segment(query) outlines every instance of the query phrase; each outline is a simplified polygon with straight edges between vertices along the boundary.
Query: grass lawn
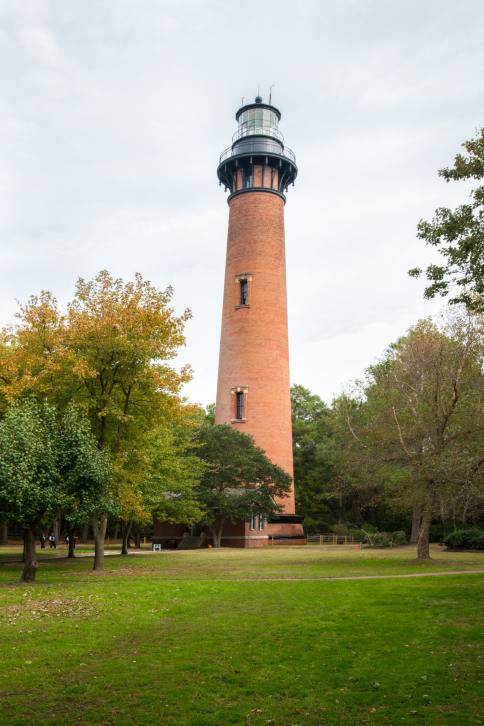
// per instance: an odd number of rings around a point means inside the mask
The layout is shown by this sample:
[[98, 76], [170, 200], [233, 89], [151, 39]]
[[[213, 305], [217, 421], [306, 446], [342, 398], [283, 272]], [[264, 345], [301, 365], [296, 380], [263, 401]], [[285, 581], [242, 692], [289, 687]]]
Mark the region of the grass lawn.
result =
[[484, 554], [434, 552], [436, 561], [423, 566], [414, 564], [414, 549], [330, 552], [314, 547], [255, 551], [238, 550], [175, 552], [106, 558], [106, 574], [91, 575], [92, 560], [45, 559], [40, 568], [36, 586], [18, 585], [20, 566], [12, 564], [0, 566], [0, 724], [42, 723], [147, 724], [206, 726], [245, 724], [281, 726], [391, 724], [484, 724], [484, 708], [481, 675], [484, 658], [482, 643], [484, 576], [471, 574], [433, 578], [345, 581], [270, 581], [264, 578], [293, 578], [475, 569], [484, 569]]

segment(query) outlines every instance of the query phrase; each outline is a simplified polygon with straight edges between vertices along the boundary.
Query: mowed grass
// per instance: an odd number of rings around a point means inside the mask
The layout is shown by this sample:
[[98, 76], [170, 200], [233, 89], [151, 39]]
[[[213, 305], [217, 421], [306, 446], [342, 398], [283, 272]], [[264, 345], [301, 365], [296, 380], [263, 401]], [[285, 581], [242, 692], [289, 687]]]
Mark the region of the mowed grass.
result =
[[[200, 580], [207, 579], [253, 579], [280, 578], [284, 579], [326, 577], [388, 575], [443, 571], [484, 570], [484, 552], [448, 552], [434, 544], [431, 562], [419, 563], [416, 559], [416, 550], [414, 546], [372, 550], [351, 548], [310, 546], [290, 547], [270, 547], [253, 550], [224, 548], [217, 550], [147, 552], [143, 554], [133, 552], [127, 557], [114, 556], [111, 549], [105, 560], [106, 573], [126, 577], [144, 570], [147, 575], [157, 578]], [[39, 582], [57, 582], [59, 577], [91, 577], [92, 559], [85, 556], [72, 561], [66, 560], [66, 549], [38, 551], [40, 565], [37, 577]], [[21, 547], [0, 548], [0, 563], [18, 561], [13, 565], [0, 564], [0, 583], [16, 582], [20, 575]], [[79, 555], [87, 555], [92, 552], [92, 547], [82, 547], [77, 550]]]
[[[5, 565], [1, 570], [4, 584], [0, 588], [0, 724], [42, 723], [149, 724], [212, 726], [239, 724], [286, 726], [313, 724], [460, 724], [484, 724], [481, 674], [484, 657], [482, 642], [484, 576], [473, 574], [396, 580], [322, 581], [269, 581], [260, 578], [382, 574], [422, 571], [411, 549], [370, 552], [331, 552], [309, 547], [257, 551], [179, 552], [106, 558], [106, 574], [92, 575], [90, 560], [49, 560], [41, 565], [36, 586], [18, 585], [19, 565]], [[439, 553], [438, 560], [422, 569], [484, 569], [484, 555]]]

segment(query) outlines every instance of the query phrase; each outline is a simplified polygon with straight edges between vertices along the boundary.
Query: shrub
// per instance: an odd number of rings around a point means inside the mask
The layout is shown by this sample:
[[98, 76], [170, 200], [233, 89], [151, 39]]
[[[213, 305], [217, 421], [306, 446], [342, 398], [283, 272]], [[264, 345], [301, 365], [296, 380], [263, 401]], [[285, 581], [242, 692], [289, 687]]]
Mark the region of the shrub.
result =
[[403, 545], [407, 543], [407, 537], [406, 532], [402, 530], [398, 530], [398, 531], [393, 532], [391, 536], [392, 537], [392, 541], [394, 545]]
[[466, 529], [456, 530], [447, 536], [444, 541], [448, 549], [484, 549], [484, 533], [482, 530], [475, 528]]
[[480, 532], [482, 533], [474, 538], [474, 543], [473, 548], [476, 549], [480, 549], [484, 550], [484, 532]]
[[370, 536], [372, 541], [370, 546], [379, 547], [391, 547], [392, 543], [391, 535], [386, 532], [377, 532]]
[[392, 533], [382, 532], [367, 533], [365, 541], [370, 547], [391, 547], [406, 544], [407, 542], [407, 538], [406, 533], [402, 530], [400, 530]]

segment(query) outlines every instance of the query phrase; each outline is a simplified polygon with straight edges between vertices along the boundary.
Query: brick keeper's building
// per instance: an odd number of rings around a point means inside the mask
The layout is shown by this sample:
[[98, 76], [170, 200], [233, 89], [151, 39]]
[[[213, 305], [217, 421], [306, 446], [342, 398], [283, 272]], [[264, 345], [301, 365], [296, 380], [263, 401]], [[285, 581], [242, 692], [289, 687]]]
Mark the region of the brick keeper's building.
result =
[[[253, 103], [242, 106], [235, 115], [238, 125], [232, 144], [220, 157], [217, 172], [220, 184], [228, 191], [229, 218], [215, 423], [230, 425], [251, 435], [271, 460], [293, 476], [292, 434], [289, 368], [284, 221], [285, 194], [297, 175], [295, 155], [285, 144], [279, 125], [281, 114], [278, 109], [258, 96]], [[289, 496], [278, 501], [284, 511], [267, 521], [256, 515], [249, 521], [226, 525], [222, 539], [223, 546], [251, 547], [272, 544], [305, 544], [301, 517], [295, 514], [294, 483]], [[185, 527], [157, 523], [154, 541], [174, 544], [183, 538]], [[185, 534], [185, 544], [196, 539]]]

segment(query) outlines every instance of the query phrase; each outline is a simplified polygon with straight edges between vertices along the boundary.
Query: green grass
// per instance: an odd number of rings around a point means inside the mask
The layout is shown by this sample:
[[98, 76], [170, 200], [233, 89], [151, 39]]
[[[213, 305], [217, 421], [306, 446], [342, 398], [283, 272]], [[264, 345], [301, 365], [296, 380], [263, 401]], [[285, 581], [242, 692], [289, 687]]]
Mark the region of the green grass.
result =
[[253, 552], [232, 550], [187, 552], [106, 558], [106, 575], [92, 575], [90, 560], [48, 560], [40, 566], [36, 586], [18, 585], [19, 565], [6, 565], [0, 569], [4, 584], [0, 588], [0, 724], [42, 723], [147, 724], [206, 726], [241, 724], [282, 726], [387, 724], [460, 725], [484, 723], [480, 671], [484, 657], [482, 642], [484, 576], [467, 575], [397, 580], [347, 581], [230, 581], [238, 578], [299, 577], [359, 574], [387, 574], [427, 570], [484, 568], [484, 554], [438, 553], [438, 560], [423, 567], [414, 563], [414, 550], [329, 552], [316, 548], [283, 548]]
[[[437, 546], [432, 547], [432, 561], [425, 563], [417, 563], [415, 547], [410, 546], [391, 549], [361, 550], [313, 547], [278, 547], [255, 550], [232, 549], [188, 551], [166, 551], [161, 553], [133, 554], [127, 557], [106, 556], [106, 572], [128, 577], [143, 570], [149, 577], [186, 580], [223, 579], [305, 578], [347, 576], [407, 574], [419, 572], [454, 571], [484, 569], [484, 553], [474, 552], [448, 552]], [[61, 577], [91, 577], [92, 559], [79, 557], [75, 562], [66, 560], [66, 551], [57, 550], [53, 556], [49, 550], [39, 555], [38, 582], [56, 582]], [[20, 565], [0, 565], [0, 583], [17, 582], [20, 571]], [[20, 548], [0, 548], [0, 561], [19, 560]], [[92, 552], [92, 548], [85, 548], [85, 553]]]

